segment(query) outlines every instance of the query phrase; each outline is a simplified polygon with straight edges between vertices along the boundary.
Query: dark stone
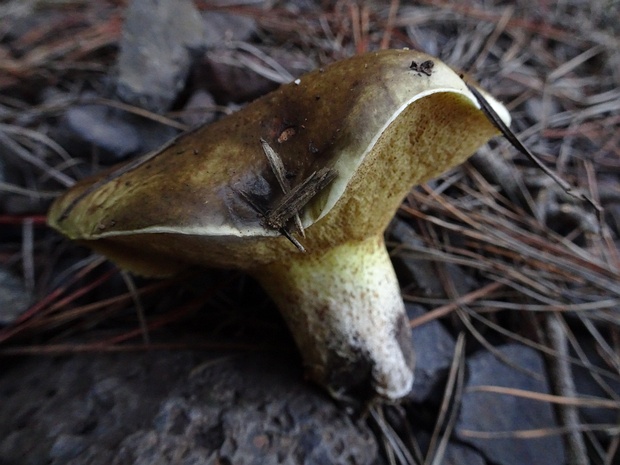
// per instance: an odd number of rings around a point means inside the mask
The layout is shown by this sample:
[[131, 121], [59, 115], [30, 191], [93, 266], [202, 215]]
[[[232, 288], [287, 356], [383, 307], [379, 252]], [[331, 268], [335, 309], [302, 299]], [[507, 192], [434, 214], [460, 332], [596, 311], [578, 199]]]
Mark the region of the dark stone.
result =
[[481, 454], [474, 449], [465, 445], [449, 441], [443, 459], [440, 463], [443, 465], [461, 465], [465, 464], [470, 465], [485, 465], [488, 463]]
[[172, 402], [174, 414], [164, 413], [166, 420], [158, 423], [164, 427], [158, 431], [162, 436], [177, 436], [189, 440], [192, 450], [214, 448], [219, 458], [235, 464], [275, 464], [372, 463], [377, 453], [374, 440], [366, 428], [353, 423], [347, 415], [321, 393], [299, 383], [292, 383], [299, 372], [284, 374], [267, 359], [243, 360], [239, 357], [228, 364], [210, 364], [201, 370], [196, 370], [185, 389], [186, 393]]
[[[557, 427], [552, 408], [550, 404], [509, 395], [470, 391], [477, 386], [499, 386], [549, 394], [549, 389], [542, 357], [535, 350], [516, 344], [511, 344], [495, 348], [500, 355], [516, 367], [510, 366], [497, 358], [490, 352], [484, 351], [471, 357], [468, 362], [469, 379], [466, 384], [456, 428], [456, 437], [463, 442], [476, 448], [490, 461], [498, 465], [543, 465], [564, 463], [564, 450], [561, 436], [556, 435], [540, 437], [526, 438], [514, 437], [509, 433], [515, 431], [544, 429]], [[474, 437], [467, 431], [494, 434], [508, 432], [505, 437], [493, 438]], [[538, 379], [532, 376], [543, 377]]]
[[60, 463], [78, 457], [86, 448], [84, 438], [75, 435], [61, 434], [56, 439], [49, 452], [50, 459]]
[[429, 463], [445, 465], [486, 465], [488, 463], [480, 453], [470, 446], [451, 440], [448, 441], [443, 450], [439, 450], [441, 445], [439, 441], [435, 442], [432, 450], [428, 449], [431, 447], [431, 432], [428, 430], [416, 430], [415, 421], [412, 422], [413, 430], [412, 434], [419, 447], [421, 454], [424, 458], [424, 463]]
[[[388, 240], [393, 241], [404, 246], [398, 252], [392, 255], [394, 267], [401, 285], [415, 288], [418, 293], [434, 297], [445, 297], [446, 293], [438, 277], [438, 271], [436, 267], [436, 263], [428, 259], [420, 259], [415, 256], [415, 250], [423, 248], [424, 244], [410, 225], [398, 218], [393, 218], [387, 233]], [[463, 271], [459, 266], [449, 263], [443, 263], [444, 271], [449, 274], [459, 295], [465, 295], [477, 286], [477, 282]]]
[[113, 355], [79, 355], [54, 359], [41, 357], [25, 359], [11, 365], [6, 359], [0, 359], [0, 456], [9, 463], [29, 464], [72, 465], [87, 463], [91, 465], [175, 463], [184, 464], [374, 464], [379, 458], [374, 436], [364, 423], [357, 423], [322, 392], [303, 381], [298, 358], [287, 359], [272, 353], [242, 355], [208, 359], [204, 352], [154, 352], [145, 354], [128, 353]]
[[12, 322], [22, 313], [26, 310], [32, 301], [32, 297], [23, 284], [18, 278], [0, 266], [0, 326], [8, 324]]
[[[81, 447], [83, 451], [74, 458], [75, 463], [110, 464], [106, 450], [112, 450], [130, 433], [149, 424], [161, 400], [190, 367], [192, 359], [188, 354], [154, 354], [88, 355], [54, 358], [36, 357], [11, 360], [6, 358], [0, 360], [0, 455], [10, 463], [28, 464], [47, 463], [51, 465], [66, 464], [70, 456]], [[84, 459], [93, 456], [92, 460]]]
[[117, 92], [120, 98], [127, 102], [155, 112], [162, 112], [168, 110], [176, 99], [179, 92], [184, 88], [192, 62], [192, 50], [197, 51], [204, 47], [204, 26], [200, 14], [191, 0], [133, 0], [127, 8], [118, 61], [118, 73]]
[[[428, 399], [437, 390], [440, 398], [443, 393], [440, 383], [444, 381], [447, 373], [452, 362], [455, 343], [452, 337], [439, 321], [434, 320], [411, 330], [411, 336], [413, 341], [415, 357], [414, 383], [412, 390], [407, 398], [415, 402], [421, 402]], [[424, 315], [426, 312], [423, 307], [414, 304], [406, 303], [407, 317], [411, 319]]]
[[[600, 398], [610, 398], [610, 393], [615, 393], [617, 396], [620, 392], [620, 383], [618, 380], [616, 368], [607, 364], [600, 354], [594, 339], [584, 336], [578, 338], [580, 346], [588, 361], [592, 366], [605, 371], [596, 373], [596, 379], [593, 375], [594, 371], [588, 368], [575, 364], [572, 365], [572, 369], [576, 392], [581, 396]], [[584, 424], [618, 424], [618, 409], [591, 408], [580, 408], [580, 414]], [[578, 358], [575, 353], [571, 353], [572, 357]], [[608, 438], [607, 434], [602, 435]], [[612, 342], [609, 346], [613, 346]]]

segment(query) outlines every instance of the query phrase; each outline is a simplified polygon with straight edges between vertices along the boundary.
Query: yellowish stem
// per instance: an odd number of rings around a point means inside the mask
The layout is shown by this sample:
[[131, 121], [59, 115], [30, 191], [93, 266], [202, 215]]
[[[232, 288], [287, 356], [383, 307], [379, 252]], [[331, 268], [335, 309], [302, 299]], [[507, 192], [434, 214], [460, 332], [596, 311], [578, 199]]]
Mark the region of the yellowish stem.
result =
[[278, 305], [292, 332], [304, 359], [308, 375], [317, 382], [327, 387], [335, 397], [345, 397], [351, 394], [395, 400], [408, 394], [413, 381], [413, 355], [409, 328], [397, 280], [382, 235], [361, 241], [346, 243], [321, 253], [292, 254], [290, 260], [261, 267], [253, 273]]

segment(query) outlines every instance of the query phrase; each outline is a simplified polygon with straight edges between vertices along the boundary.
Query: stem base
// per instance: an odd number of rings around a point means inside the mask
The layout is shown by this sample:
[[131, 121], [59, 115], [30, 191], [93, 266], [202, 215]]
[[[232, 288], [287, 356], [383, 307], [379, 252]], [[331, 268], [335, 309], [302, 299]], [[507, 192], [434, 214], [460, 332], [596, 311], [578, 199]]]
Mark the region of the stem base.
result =
[[294, 255], [287, 262], [271, 264], [254, 271], [254, 276], [264, 287], [279, 307], [302, 353], [309, 377], [327, 388], [336, 399], [350, 396], [379, 397], [395, 400], [405, 396], [412, 387], [414, 359], [409, 327], [397, 279], [381, 236], [340, 245], [325, 252]]

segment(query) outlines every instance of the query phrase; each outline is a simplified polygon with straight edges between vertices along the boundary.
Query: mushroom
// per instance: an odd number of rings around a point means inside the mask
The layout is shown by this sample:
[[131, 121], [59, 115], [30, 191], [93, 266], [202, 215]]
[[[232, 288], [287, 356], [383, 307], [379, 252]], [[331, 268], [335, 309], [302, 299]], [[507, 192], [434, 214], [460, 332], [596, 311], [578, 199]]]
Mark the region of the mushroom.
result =
[[[79, 182], [54, 203], [47, 218], [51, 227], [109, 257], [121, 267], [144, 276], [169, 276], [189, 265], [242, 269], [259, 281], [279, 307], [299, 347], [309, 377], [327, 388], [334, 397], [378, 397], [394, 401], [406, 395], [412, 386], [414, 359], [409, 328], [399, 287], [382, 235], [410, 187], [431, 179], [463, 161], [497, 132], [460, 76], [436, 59], [412, 50], [389, 50], [356, 56], [304, 75], [215, 123], [184, 133], [160, 149], [134, 162]], [[505, 107], [483, 92], [489, 104], [508, 125], [510, 118]]]

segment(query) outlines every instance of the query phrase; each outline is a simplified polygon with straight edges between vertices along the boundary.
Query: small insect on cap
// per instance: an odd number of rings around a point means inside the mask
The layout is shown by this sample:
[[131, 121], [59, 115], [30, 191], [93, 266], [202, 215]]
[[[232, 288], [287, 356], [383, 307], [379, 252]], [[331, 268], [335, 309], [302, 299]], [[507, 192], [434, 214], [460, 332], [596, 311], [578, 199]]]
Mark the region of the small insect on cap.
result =
[[[383, 231], [409, 189], [459, 164], [497, 132], [462, 79], [446, 65], [425, 54], [408, 50], [392, 50], [359, 55], [305, 75], [215, 123], [183, 134], [159, 150], [138, 161], [80, 182], [55, 202], [49, 214], [49, 224], [72, 239], [78, 240], [109, 256], [121, 266], [144, 275], [170, 275], [187, 264], [241, 268], [255, 275], [279, 305], [302, 351], [309, 374], [337, 396], [354, 391], [393, 399], [404, 396], [412, 383], [412, 357], [398, 285], [382, 240]], [[483, 94], [502, 119], [509, 123], [508, 112], [497, 101]]]

